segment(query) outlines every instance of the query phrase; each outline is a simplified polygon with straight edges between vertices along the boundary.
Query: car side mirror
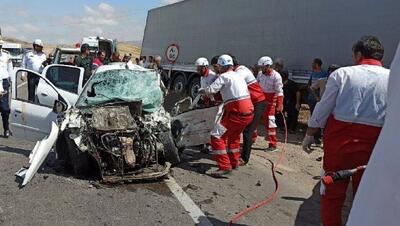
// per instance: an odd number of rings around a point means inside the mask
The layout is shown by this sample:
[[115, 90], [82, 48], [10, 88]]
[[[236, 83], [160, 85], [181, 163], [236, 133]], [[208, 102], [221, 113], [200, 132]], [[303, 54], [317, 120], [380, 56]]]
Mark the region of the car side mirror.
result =
[[67, 106], [64, 102], [57, 100], [55, 100], [53, 108], [53, 112], [57, 113], [58, 114], [67, 110]]

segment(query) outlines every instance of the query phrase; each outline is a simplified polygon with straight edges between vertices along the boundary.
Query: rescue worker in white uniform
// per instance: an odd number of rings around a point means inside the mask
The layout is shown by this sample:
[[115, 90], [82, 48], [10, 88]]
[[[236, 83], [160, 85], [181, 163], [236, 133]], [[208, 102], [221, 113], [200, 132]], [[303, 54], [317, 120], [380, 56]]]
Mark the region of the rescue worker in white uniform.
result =
[[[212, 84], [217, 78], [217, 77], [216, 73], [210, 70], [209, 67], [209, 63], [207, 59], [203, 57], [199, 58], [195, 61], [195, 64], [197, 71], [200, 75], [200, 84], [202, 89], [204, 89]], [[214, 105], [214, 97], [212, 96], [204, 96], [202, 97], [205, 107], [209, 107]]]
[[13, 68], [11, 59], [11, 55], [6, 51], [2, 49], [3, 43], [5, 43], [1, 40], [1, 36], [0, 38], [0, 77], [1, 81], [0, 88], [0, 111], [1, 113], [4, 132], [4, 137], [7, 138], [10, 136], [9, 123], [10, 108], [9, 105], [9, 94], [10, 80], [9, 80], [12, 73]]
[[[306, 136], [303, 142], [303, 147], [307, 152], [313, 142], [313, 137], [320, 128], [324, 128], [324, 146], [323, 169], [328, 175], [341, 170], [353, 169], [367, 164], [378, 138], [385, 120], [387, 101], [387, 92], [389, 76], [389, 70], [383, 67], [381, 61], [385, 52], [379, 40], [372, 36], [364, 36], [353, 47], [353, 59], [355, 66], [345, 67], [338, 69], [330, 75], [322, 99], [317, 105], [309, 121]], [[342, 226], [342, 209], [346, 196], [347, 189], [350, 179], [346, 179], [321, 187], [321, 214], [323, 226]], [[351, 180], [354, 196], [361, 180], [363, 171], [359, 170], [353, 175]]]
[[215, 81], [209, 86], [200, 90], [200, 93], [213, 94], [220, 92], [224, 103], [224, 112], [221, 120], [216, 125], [211, 134], [211, 143], [213, 156], [218, 165], [219, 169], [210, 173], [211, 176], [219, 178], [223, 177], [239, 166], [240, 154], [240, 135], [248, 124], [250, 124], [253, 118], [253, 113], [254, 109], [245, 80], [235, 72], [233, 70], [233, 59], [228, 55], [223, 55], [218, 58], [219, 72], [222, 72]]
[[271, 58], [267, 56], [259, 58], [258, 65], [261, 70], [257, 77], [258, 82], [262, 88], [265, 95], [267, 106], [264, 115], [267, 119], [267, 123], [266, 121], [265, 124], [267, 135], [266, 139], [269, 143], [269, 147], [265, 150], [273, 152], [277, 150], [276, 124], [275, 120], [275, 116], [276, 112], [283, 112], [283, 84], [281, 75], [276, 71], [272, 68], [273, 62]]
[[[44, 67], [44, 64], [43, 64], [46, 60], [46, 55], [43, 51], [43, 44], [41, 40], [40, 39], [36, 39], [33, 43], [33, 51], [27, 52], [24, 57], [23, 59], [22, 66], [26, 69], [31, 70], [38, 73], [41, 73]], [[28, 73], [28, 100], [32, 102], [34, 102], [35, 94], [35, 90], [39, 81], [38, 77]]]

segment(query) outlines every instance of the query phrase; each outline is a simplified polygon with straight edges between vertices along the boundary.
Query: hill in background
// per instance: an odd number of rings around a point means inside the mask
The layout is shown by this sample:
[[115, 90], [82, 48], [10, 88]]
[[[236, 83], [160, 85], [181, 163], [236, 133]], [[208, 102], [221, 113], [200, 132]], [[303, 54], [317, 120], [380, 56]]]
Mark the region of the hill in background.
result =
[[[141, 48], [136, 45], [140, 42], [129, 41], [127, 42], [118, 42], [118, 50], [122, 58], [126, 53], [127, 55], [132, 54], [132, 57], [135, 58], [140, 56]], [[8, 42], [14, 43], [18, 43], [22, 45], [22, 48], [32, 48], [32, 43], [21, 40], [15, 38], [7, 37], [3, 37], [3, 41]], [[64, 47], [73, 47], [73, 45], [60, 45], [50, 44], [44, 43], [44, 49], [43, 51], [47, 54], [48, 54], [52, 53], [55, 48], [59, 46]]]

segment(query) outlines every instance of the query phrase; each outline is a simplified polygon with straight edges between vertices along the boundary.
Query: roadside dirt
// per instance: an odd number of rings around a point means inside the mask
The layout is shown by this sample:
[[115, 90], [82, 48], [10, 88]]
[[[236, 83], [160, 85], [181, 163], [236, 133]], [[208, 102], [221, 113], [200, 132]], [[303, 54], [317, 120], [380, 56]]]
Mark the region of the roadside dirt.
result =
[[[34, 144], [17, 140], [13, 138], [7, 139], [0, 138], [0, 216], [0, 225], [194, 225], [191, 218], [163, 181], [147, 183], [135, 183], [109, 186], [100, 184], [92, 178], [75, 176], [59, 170], [53, 165], [46, 164], [25, 188], [19, 189], [14, 173], [23, 166], [27, 164], [28, 156]], [[236, 213], [264, 199], [274, 191], [275, 187], [271, 173], [271, 162], [276, 162], [281, 152], [285, 151], [284, 162], [278, 167], [277, 174], [281, 189], [277, 198], [268, 205], [260, 208], [243, 217], [236, 225], [319, 225], [319, 180], [321, 165], [322, 149], [318, 147], [310, 154], [303, 152], [300, 145], [304, 131], [304, 123], [296, 134], [289, 134], [287, 144], [279, 143], [279, 151], [275, 153], [267, 153], [263, 151], [268, 145], [262, 137], [265, 133], [262, 124], [259, 129], [260, 135], [255, 144], [250, 164], [236, 170], [226, 179], [215, 179], [203, 174], [209, 169], [216, 166], [210, 155], [201, 153], [197, 148], [186, 149], [182, 158], [183, 162], [172, 170], [170, 174], [190, 197], [200, 208], [214, 225], [226, 225]], [[168, 110], [179, 96], [171, 94], [166, 101]], [[283, 133], [279, 131], [279, 140], [283, 141]], [[303, 122], [307, 119], [302, 117], [299, 122]]]

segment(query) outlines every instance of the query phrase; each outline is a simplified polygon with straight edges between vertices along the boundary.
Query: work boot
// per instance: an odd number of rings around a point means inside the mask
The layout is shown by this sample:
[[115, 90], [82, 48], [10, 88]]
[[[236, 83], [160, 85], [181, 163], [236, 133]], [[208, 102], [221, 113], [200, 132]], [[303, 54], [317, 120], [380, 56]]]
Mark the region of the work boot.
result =
[[10, 130], [4, 130], [4, 138], [7, 138], [11, 135]]
[[246, 160], [240, 159], [239, 162], [239, 166], [245, 166], [249, 163], [245, 161]]
[[320, 147], [322, 144], [321, 139], [317, 138], [319, 139], [315, 139], [314, 144], [318, 147]]
[[265, 152], [271, 152], [269, 153], [277, 152], [278, 151], [277, 147], [276, 147], [271, 146], [267, 148], [266, 147]]
[[225, 170], [217, 169], [219, 170], [210, 171], [209, 174], [211, 177], [218, 178], [227, 178], [228, 175], [231, 174], [232, 170]]

